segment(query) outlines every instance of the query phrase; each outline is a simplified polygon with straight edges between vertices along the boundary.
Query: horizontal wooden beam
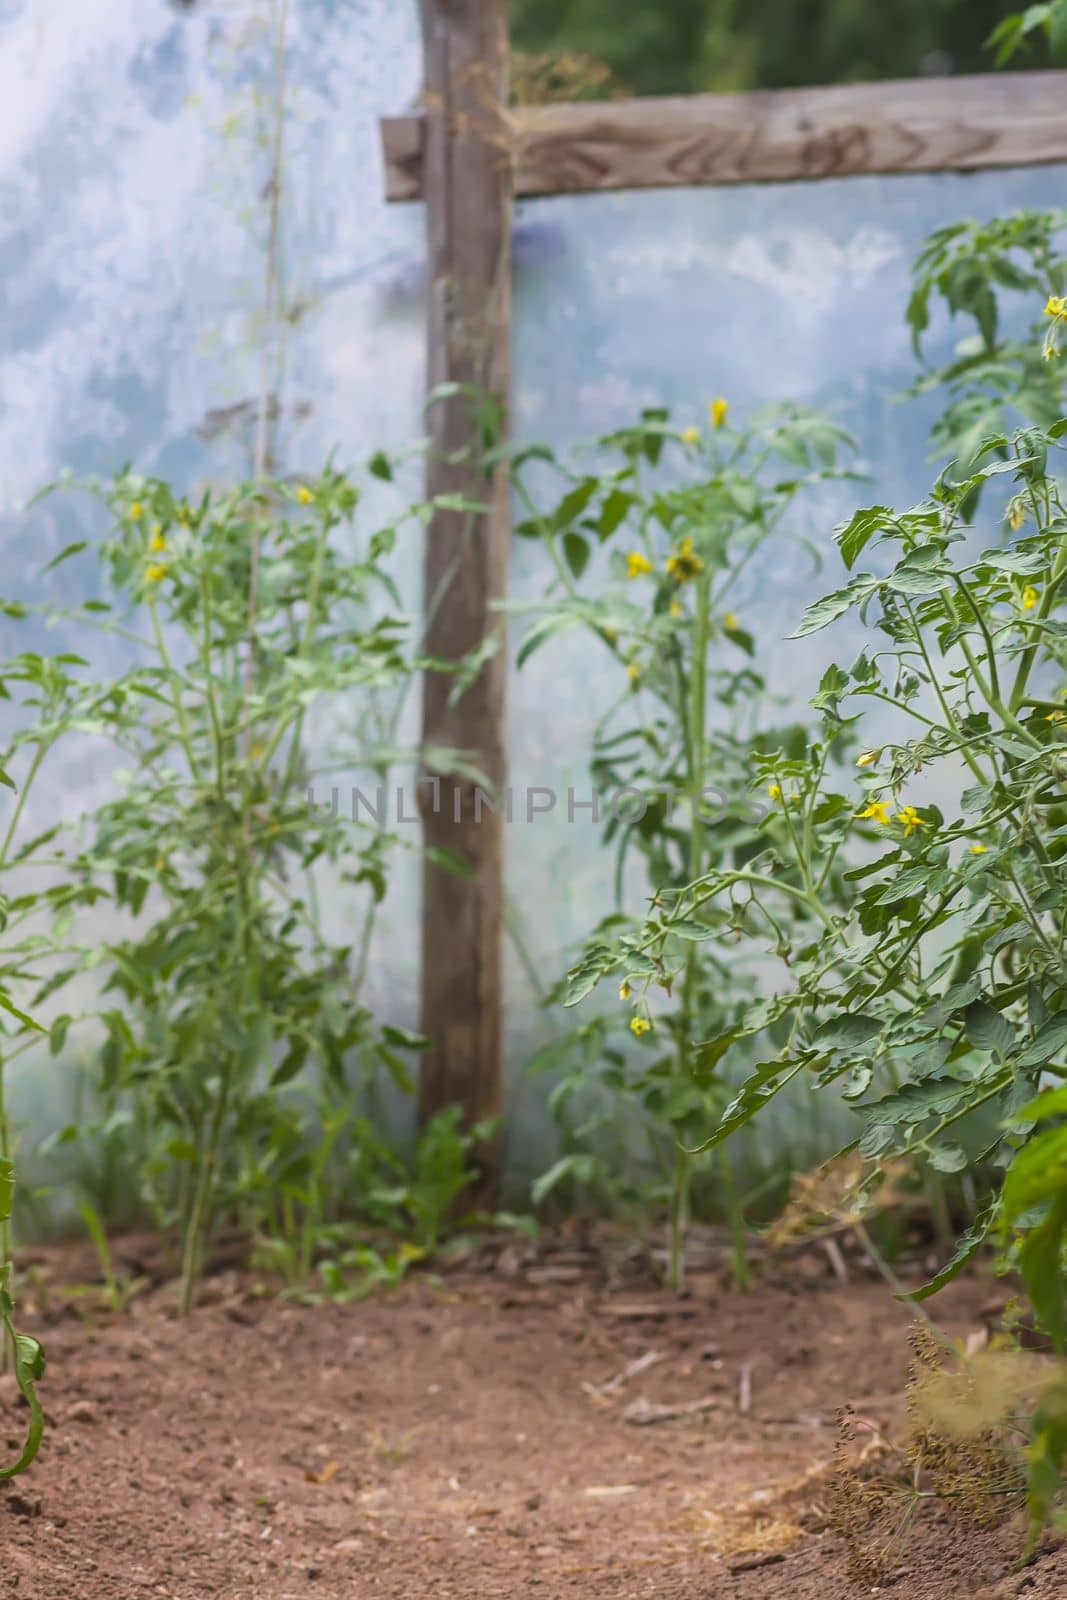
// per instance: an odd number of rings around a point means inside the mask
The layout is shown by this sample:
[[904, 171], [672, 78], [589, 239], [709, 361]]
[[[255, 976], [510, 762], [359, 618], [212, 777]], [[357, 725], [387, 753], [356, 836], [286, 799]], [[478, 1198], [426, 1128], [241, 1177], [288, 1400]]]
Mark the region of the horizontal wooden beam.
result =
[[[518, 107], [511, 114], [515, 194], [527, 196], [649, 188], [789, 181], [851, 175], [993, 168], [1067, 161], [1067, 72], [1046, 71], [892, 81], [822, 88]], [[382, 120], [388, 200], [414, 200], [423, 193], [424, 118], [419, 114]]]

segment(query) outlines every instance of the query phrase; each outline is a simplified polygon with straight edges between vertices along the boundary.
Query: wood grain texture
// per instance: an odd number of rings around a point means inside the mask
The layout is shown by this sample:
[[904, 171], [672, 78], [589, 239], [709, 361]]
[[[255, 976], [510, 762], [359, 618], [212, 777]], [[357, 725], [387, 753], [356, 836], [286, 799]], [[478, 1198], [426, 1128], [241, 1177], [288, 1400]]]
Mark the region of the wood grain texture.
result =
[[[468, 386], [491, 397], [505, 426], [510, 375], [510, 170], [505, 120], [508, 51], [505, 0], [421, 0], [425, 66], [423, 157], [428, 185], [428, 377], [430, 393], [445, 383]], [[499, 1111], [502, 994], [503, 816], [476, 807], [475, 784], [439, 775], [419, 788], [425, 845], [460, 857], [468, 873], [462, 876], [427, 858], [423, 868], [421, 1026], [431, 1043], [421, 1062], [419, 1104], [421, 1121], [457, 1102], [469, 1123]], [[427, 531], [425, 566], [426, 651], [436, 657], [457, 661], [502, 625], [492, 603], [505, 594], [510, 502], [504, 473], [485, 476], [471, 399], [458, 394], [431, 403], [427, 496], [456, 495], [489, 507], [487, 513], [436, 510]], [[432, 672], [424, 676], [422, 733], [426, 748], [455, 748], [498, 786], [505, 780], [505, 654], [500, 651], [454, 704], [452, 676]], [[483, 1200], [492, 1190], [494, 1151], [482, 1151]]]
[[[1067, 72], [1039, 72], [896, 81], [824, 88], [514, 108], [510, 114], [516, 195], [527, 196], [648, 188], [790, 181], [850, 175], [993, 168], [1067, 161]], [[409, 201], [423, 194], [426, 121], [421, 115], [382, 121], [388, 199]]]

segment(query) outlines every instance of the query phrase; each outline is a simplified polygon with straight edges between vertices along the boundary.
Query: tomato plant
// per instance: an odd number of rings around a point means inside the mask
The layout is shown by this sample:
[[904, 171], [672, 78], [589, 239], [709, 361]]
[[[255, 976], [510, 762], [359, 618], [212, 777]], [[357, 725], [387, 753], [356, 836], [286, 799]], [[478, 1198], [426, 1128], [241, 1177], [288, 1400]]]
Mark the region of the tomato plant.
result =
[[[769, 542], [798, 538], [798, 502], [826, 480], [846, 475], [837, 458], [851, 445], [842, 429], [800, 408], [776, 408], [735, 427], [725, 398], [710, 402], [707, 427], [677, 429], [665, 411], [647, 411], [638, 424], [597, 441], [586, 464], [563, 462], [543, 450], [531, 451], [514, 466], [517, 495], [525, 513], [517, 532], [542, 541], [554, 576], [545, 597], [533, 605], [518, 663], [573, 628], [588, 631], [616, 665], [621, 693], [594, 728], [590, 775], [604, 806], [602, 840], [615, 854], [616, 905], [594, 931], [588, 961], [553, 994], [569, 1005], [590, 987], [599, 952], [636, 925], [622, 910], [627, 875], [636, 870], [654, 905], [709, 869], [746, 862], [769, 829], [777, 837], [787, 823], [747, 793], [752, 762], [783, 746], [798, 760], [807, 743], [804, 728], [774, 723], [754, 629], [733, 611], [741, 577]], [[605, 1143], [620, 1104], [629, 1108], [657, 1174], [651, 1199], [664, 1199], [670, 1218], [670, 1281], [681, 1285], [693, 1163], [689, 1148], [724, 1099], [714, 1044], [737, 1024], [756, 979], [745, 951], [724, 952], [704, 945], [704, 924], [674, 919], [669, 938], [682, 961], [671, 979], [669, 1006], [648, 1005], [652, 966], [636, 956], [619, 971], [619, 1007], [548, 1045], [533, 1064], [563, 1073], [552, 1097], [571, 1146], [534, 1187], [540, 1200], [561, 1180], [631, 1187], [634, 1162], [623, 1133], [610, 1166]], [[742, 1222], [729, 1163], [722, 1151], [718, 1161], [733, 1228], [735, 1275], [745, 1280]], [[817, 916], [813, 904], [791, 907], [785, 923]], [[554, 499], [544, 482], [546, 464], [560, 489]], [[527, 479], [535, 465], [539, 494]]]

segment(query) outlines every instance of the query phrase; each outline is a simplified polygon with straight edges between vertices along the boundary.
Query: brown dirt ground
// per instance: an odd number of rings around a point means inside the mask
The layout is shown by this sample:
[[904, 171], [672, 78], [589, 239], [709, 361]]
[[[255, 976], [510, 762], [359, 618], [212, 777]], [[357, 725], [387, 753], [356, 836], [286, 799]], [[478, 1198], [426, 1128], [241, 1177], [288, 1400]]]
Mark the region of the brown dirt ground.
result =
[[[698, 1275], [684, 1300], [662, 1293], [631, 1251], [621, 1267], [572, 1245], [480, 1252], [433, 1282], [422, 1276], [384, 1299], [309, 1307], [256, 1294], [254, 1281], [229, 1273], [208, 1282], [204, 1304], [185, 1325], [175, 1320], [171, 1287], [146, 1289], [121, 1316], [77, 1312], [47, 1283], [80, 1275], [68, 1257], [39, 1264], [21, 1289], [48, 1341], [47, 1440], [32, 1474], [0, 1489], [0, 1591], [17, 1600], [405, 1600], [506, 1597], [663, 1600], [842, 1600], [879, 1591], [900, 1600], [1046, 1600], [1067, 1593], [1067, 1549], [1048, 1544], [1021, 1570], [1019, 1523], [976, 1534], [934, 1508], [904, 1537], [878, 1586], [851, 1580], [842, 1547], [822, 1515], [838, 1407], [847, 1402], [883, 1427], [900, 1421], [909, 1314], [853, 1265], [844, 1286], [809, 1259], [763, 1275], [755, 1291], [734, 1295], [715, 1272]], [[973, 1278], [937, 1302], [943, 1326], [962, 1338], [980, 1329], [979, 1310], [995, 1286]], [[707, 1409], [642, 1427], [627, 1418], [628, 1407], [708, 1401]], [[649, 1351], [661, 1357], [605, 1394], [599, 1388]], [[0, 1442], [17, 1432], [10, 1388], [0, 1403]]]

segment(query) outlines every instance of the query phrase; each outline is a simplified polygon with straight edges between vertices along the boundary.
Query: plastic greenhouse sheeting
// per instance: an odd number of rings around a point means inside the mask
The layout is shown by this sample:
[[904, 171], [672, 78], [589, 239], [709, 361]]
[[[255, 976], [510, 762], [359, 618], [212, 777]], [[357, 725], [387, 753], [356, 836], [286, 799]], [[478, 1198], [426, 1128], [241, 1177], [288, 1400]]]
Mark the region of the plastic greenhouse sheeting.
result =
[[[38, 565], [95, 523], [84, 499], [70, 495], [22, 510], [34, 490], [62, 470], [107, 473], [127, 461], [187, 485], [243, 467], [242, 410], [258, 385], [256, 314], [262, 277], [262, 146], [248, 88], [267, 79], [266, 7], [255, 0], [112, 0], [102, 9], [77, 0], [0, 0], [0, 89], [7, 113], [0, 155], [0, 255], [7, 309], [0, 331], [0, 510], [7, 597], [62, 600], [93, 567], [70, 563], [44, 581]], [[633, 419], [641, 406], [668, 404], [680, 424], [701, 420], [711, 394], [727, 395], [737, 416], [769, 400], [792, 399], [823, 408], [855, 431], [871, 486], [827, 485], [807, 511], [807, 531], [827, 556], [823, 574], [797, 546], [766, 552], [733, 606], [773, 641], [783, 640], [808, 600], [838, 580], [830, 529], [859, 498], [911, 503], [929, 484], [926, 436], [937, 401], [896, 402], [917, 371], [903, 317], [911, 258], [930, 229], [954, 219], [1067, 202], [1067, 170], [1051, 167], [962, 176], [942, 174], [536, 200], [517, 207], [515, 238], [515, 432], [563, 447]], [[293, 0], [284, 261], [286, 296], [301, 309], [288, 331], [280, 409], [281, 469], [314, 469], [331, 451], [341, 463], [418, 438], [423, 374], [421, 208], [384, 205], [376, 119], [413, 103], [419, 85], [416, 6], [400, 0]], [[586, 810], [569, 822], [565, 803], [527, 823], [520, 804], [508, 834], [508, 894], [513, 931], [542, 979], [556, 978], [575, 943], [610, 904], [611, 864]], [[569, 635], [512, 675], [510, 713], [514, 792], [538, 785], [588, 798], [587, 749], [593, 722], [617, 691], [607, 659]], [[544, 1082], [521, 1078], [522, 1063], [559, 1022], [540, 1011], [515, 944], [509, 944], [507, 1038], [511, 1168], [517, 1177], [541, 1166], [550, 1144]], [[391, 889], [372, 967], [372, 996], [404, 1025], [416, 1020], [417, 874], [411, 863]], [[72, 1063], [27, 1060], [14, 1086], [16, 1114], [38, 1134], [64, 1117]], [[101, 753], [81, 748], [68, 757], [46, 799], [54, 814], [77, 812], [110, 781]], [[814, 688], [823, 645], [773, 642], [768, 660], [771, 685], [799, 707]], [[545, 582], [540, 547], [517, 539], [510, 578], [514, 598], [536, 596]], [[404, 591], [417, 603], [421, 552], [409, 544], [398, 559]], [[944, 355], [958, 333], [942, 324], [931, 329], [930, 356]], [[348, 910], [336, 894], [326, 904], [341, 928]]]
[[[926, 492], [940, 464], [930, 460], [928, 437], [940, 397], [898, 398], [920, 373], [905, 320], [911, 262], [929, 232], [954, 220], [1067, 202], [1067, 167], [1046, 167], [981, 173], [859, 177], [778, 185], [559, 197], [520, 204], [516, 229], [516, 430], [523, 440], [547, 439], [559, 449], [633, 421], [644, 406], [667, 406], [678, 425], [707, 424], [707, 401], [726, 395], [736, 419], [769, 402], [792, 400], [820, 409], [849, 428], [858, 442], [857, 462], [871, 482], [825, 484], [794, 521], [823, 556], [821, 572], [801, 545], [771, 541], [731, 593], [731, 607], [760, 639], [759, 665], [773, 694], [801, 714], [829, 658], [852, 659], [861, 647], [859, 625], [853, 617], [814, 639], [786, 640], [807, 604], [842, 581], [832, 528], [859, 504], [911, 505]], [[596, 641], [569, 636], [533, 655], [510, 689], [514, 789], [548, 783], [590, 797], [584, 759], [594, 723], [619, 694], [618, 667]], [[509, 855], [508, 888], [534, 966], [554, 978], [565, 967], [568, 941], [587, 933], [612, 906], [612, 861], [597, 847], [589, 812], [560, 809], [512, 835], [529, 834]], [[523, 1000], [522, 978], [514, 972], [509, 993], [512, 1036], [520, 1060], [552, 1030]], [[513, 595], [536, 594], [543, 585], [539, 545], [515, 540], [510, 581]], [[953, 327], [943, 317], [933, 323], [924, 344], [924, 360], [944, 362], [969, 328]], [[757, 1136], [781, 1140], [782, 1127]]]
[[[260, 324], [266, 258], [265, 149], [272, 74], [268, 0], [110, 0], [102, 7], [79, 0], [0, 0], [0, 90], [5, 110], [0, 152], [0, 260], [6, 307], [0, 330], [0, 515], [5, 597], [69, 605], [100, 579], [91, 555], [77, 556], [43, 578], [40, 569], [68, 543], [102, 531], [101, 511], [85, 494], [63, 493], [26, 510], [30, 496], [64, 470], [106, 476], [126, 464], [173, 479], [182, 488], [250, 472], [251, 424], [261, 383]], [[286, 324], [283, 373], [271, 383], [278, 397], [276, 460], [280, 473], [316, 472], [328, 457], [354, 465], [375, 447], [404, 448], [419, 434], [424, 370], [421, 296], [423, 224], [419, 208], [386, 208], [378, 149], [378, 118], [411, 104], [419, 89], [419, 32], [415, 0], [293, 0], [290, 11], [281, 295], [295, 313]], [[383, 925], [373, 988], [399, 1023], [416, 1021], [417, 871], [411, 855], [401, 862]], [[77, 1091], [80, 1046], [73, 1032], [61, 1058], [27, 1053], [12, 1072], [12, 1114], [23, 1123], [24, 1175], [38, 1135], [66, 1119]], [[36, 794], [26, 825], [36, 832], [59, 817], [77, 818], [112, 782], [108, 752], [86, 741], [66, 746]], [[0, 624], [4, 655], [29, 647], [79, 649], [104, 670], [125, 665], [123, 646], [102, 632], [88, 640], [71, 627], [46, 632], [34, 621]], [[421, 552], [412, 544], [398, 554], [400, 584], [417, 605]], [[356, 917], [336, 895], [326, 905], [339, 933]], [[395, 514], [397, 496], [383, 495], [367, 516]]]

